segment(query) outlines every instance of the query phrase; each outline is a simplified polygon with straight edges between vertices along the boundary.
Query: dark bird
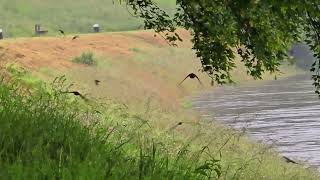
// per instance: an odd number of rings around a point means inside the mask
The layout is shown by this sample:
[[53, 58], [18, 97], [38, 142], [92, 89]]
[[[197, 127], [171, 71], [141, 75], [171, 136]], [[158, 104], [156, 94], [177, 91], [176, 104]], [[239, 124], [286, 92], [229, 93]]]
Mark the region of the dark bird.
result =
[[86, 97], [79, 92], [77, 91], [69, 91], [65, 92], [62, 93], [70, 93], [76, 96], [78, 96], [83, 99], [86, 100], [88, 100]]
[[96, 113], [101, 114], [102, 114], [100, 111], [96, 110], [95, 111]]
[[74, 40], [80, 37], [78, 36], [80, 35], [76, 35], [74, 36], [73, 36], [72, 40]]
[[183, 79], [184, 80], [180, 82], [179, 85], [180, 85], [188, 78], [192, 79], [197, 78], [197, 79], [202, 86], [203, 84], [202, 83], [196, 74], [192, 73], [189, 74]]
[[95, 84], [98, 86], [100, 82], [100, 80], [94, 80]]
[[298, 164], [298, 163], [292, 160], [285, 156], [283, 156], [284, 160], [288, 163]]
[[65, 35], [65, 32], [63, 30], [59, 29], [58, 31], [63, 35]]
[[182, 122], [178, 122], [178, 123], [167, 130], [167, 132], [171, 131], [175, 129], [179, 126], [180, 126], [184, 123]]

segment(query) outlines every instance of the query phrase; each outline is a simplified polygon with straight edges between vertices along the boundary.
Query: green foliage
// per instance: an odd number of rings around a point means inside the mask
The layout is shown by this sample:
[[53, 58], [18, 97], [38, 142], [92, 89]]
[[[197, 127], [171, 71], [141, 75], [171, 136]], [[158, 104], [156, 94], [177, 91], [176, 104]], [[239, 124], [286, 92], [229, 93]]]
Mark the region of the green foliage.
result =
[[18, 82], [29, 88], [38, 88], [42, 86], [42, 81], [38, 78], [32, 75], [32, 73], [22, 68], [15, 64], [11, 64], [7, 66], [6, 69], [10, 74], [13, 79], [13, 81]]
[[282, 61], [286, 59], [288, 50], [293, 43], [304, 41], [309, 45], [317, 60], [313, 65], [312, 71], [316, 72], [313, 77], [317, 91], [320, 96], [320, 67], [318, 62], [320, 59], [320, 4], [318, 0], [298, 1], [262, 1], [258, 0], [242, 1], [190, 0], [178, 0], [175, 14], [173, 18], [160, 8], [151, 0], [124, 0], [125, 3], [132, 8], [136, 16], [144, 19], [146, 28], [153, 28], [157, 32], [165, 33], [166, 39], [174, 44], [175, 41], [180, 39], [179, 35], [174, 33], [176, 27], [181, 26], [191, 30], [193, 36], [192, 40], [194, 49], [202, 64], [203, 71], [207, 73], [213, 80], [220, 84], [232, 82], [230, 71], [236, 67], [234, 60], [237, 53], [247, 68], [247, 73], [257, 79], [261, 79], [262, 75], [265, 71], [273, 73], [280, 70], [278, 68]]
[[317, 88], [315, 92], [319, 95], [320, 98], [320, 6], [319, 4], [314, 4], [316, 10], [318, 11], [307, 11], [308, 17], [307, 21], [310, 25], [304, 27], [306, 32], [306, 42], [314, 53], [314, 57], [317, 58], [315, 62], [312, 65], [311, 71], [315, 73], [311, 76], [314, 81], [313, 85]]
[[77, 100], [69, 98], [69, 94], [63, 94], [70, 88], [63, 86], [65, 79], [62, 77], [55, 80], [52, 84], [53, 89], [46, 91], [40, 90], [26, 96], [20, 94], [21, 87], [13, 84], [6, 85], [2, 82], [0, 89], [0, 162], [0, 179], [130, 179], [197, 179], [208, 176], [215, 178], [221, 174], [219, 161], [215, 160], [208, 164], [200, 159], [202, 152], [191, 152], [188, 143], [176, 152], [164, 143], [156, 139], [144, 136], [146, 123], [135, 120], [128, 124], [128, 120], [133, 117], [128, 114], [122, 106], [114, 104], [106, 106], [95, 104], [89, 105]]
[[76, 63], [84, 64], [89, 65], [91, 66], [96, 65], [97, 62], [93, 53], [91, 52], [85, 52], [80, 55], [82, 56], [76, 57], [72, 60], [72, 61]]

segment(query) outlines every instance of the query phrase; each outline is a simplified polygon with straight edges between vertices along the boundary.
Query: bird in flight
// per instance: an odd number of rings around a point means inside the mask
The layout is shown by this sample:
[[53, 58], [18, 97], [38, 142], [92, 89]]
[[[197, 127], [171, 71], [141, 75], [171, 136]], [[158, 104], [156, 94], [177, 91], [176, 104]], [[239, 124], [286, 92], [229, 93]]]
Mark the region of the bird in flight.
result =
[[171, 131], [177, 128], [177, 127], [182, 125], [184, 123], [182, 122], [178, 122], [178, 123], [167, 130], [167, 131]]
[[287, 163], [289, 163], [298, 164], [298, 163], [292, 160], [285, 156], [283, 156], [283, 157]]
[[63, 35], [65, 36], [65, 32], [61, 29], [57, 30]]
[[95, 84], [98, 86], [101, 81], [99, 80], [94, 80]]
[[192, 79], [197, 78], [197, 79], [202, 86], [203, 84], [202, 83], [196, 74], [192, 73], [189, 74], [183, 79], [184, 80], [180, 82], [179, 85], [180, 85], [188, 78]]
[[62, 93], [70, 93], [76, 96], [78, 96], [83, 99], [87, 101], [88, 99], [83, 95], [79, 92], [77, 91], [69, 91], [65, 92]]
[[78, 36], [80, 35], [76, 35], [74, 36], [73, 36], [72, 40], [74, 40], [80, 37]]

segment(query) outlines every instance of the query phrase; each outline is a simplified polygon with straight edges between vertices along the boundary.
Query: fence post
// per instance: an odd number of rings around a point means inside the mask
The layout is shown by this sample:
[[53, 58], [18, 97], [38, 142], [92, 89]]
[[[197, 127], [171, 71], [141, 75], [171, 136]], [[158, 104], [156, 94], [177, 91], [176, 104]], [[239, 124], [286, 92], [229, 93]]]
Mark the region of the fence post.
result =
[[35, 35], [39, 35], [40, 27], [40, 25], [39, 24], [35, 24]]
[[4, 30], [0, 29], [0, 40], [3, 39], [3, 31]]
[[100, 32], [100, 25], [98, 24], [94, 24], [93, 27], [93, 31], [96, 33]]

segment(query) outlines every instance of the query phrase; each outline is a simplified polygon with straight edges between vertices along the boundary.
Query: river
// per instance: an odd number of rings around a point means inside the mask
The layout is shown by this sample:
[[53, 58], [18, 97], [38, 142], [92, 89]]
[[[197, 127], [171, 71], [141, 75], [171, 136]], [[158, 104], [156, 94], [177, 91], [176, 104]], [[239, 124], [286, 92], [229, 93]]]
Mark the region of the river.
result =
[[195, 109], [201, 112], [202, 116], [209, 120], [213, 119], [238, 129], [246, 128], [247, 135], [258, 141], [266, 143], [273, 143], [276, 151], [292, 159], [302, 161], [309, 165], [320, 169], [320, 100], [314, 92], [314, 88], [310, 79], [311, 76], [299, 75], [280, 80], [261, 82], [238, 86], [219, 87], [212, 91], [201, 94], [192, 98]]

